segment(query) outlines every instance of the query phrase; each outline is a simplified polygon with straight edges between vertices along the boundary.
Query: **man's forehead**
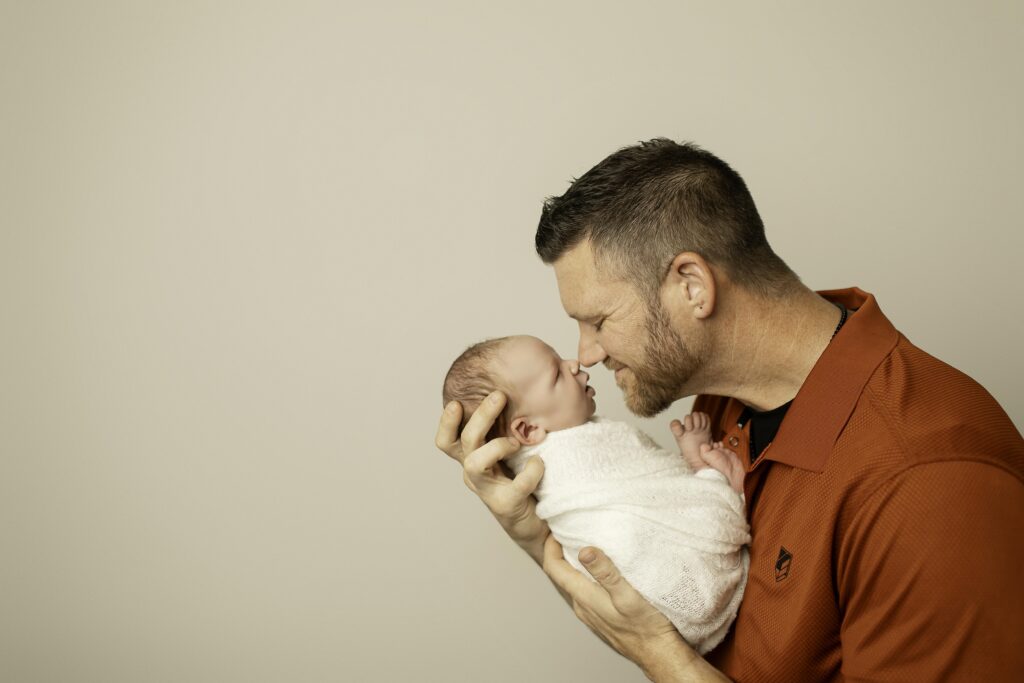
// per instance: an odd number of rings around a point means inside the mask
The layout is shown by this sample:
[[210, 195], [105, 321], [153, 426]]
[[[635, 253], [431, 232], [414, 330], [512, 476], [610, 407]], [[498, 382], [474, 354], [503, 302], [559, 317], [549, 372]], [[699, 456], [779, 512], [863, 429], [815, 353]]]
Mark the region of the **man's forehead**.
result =
[[607, 286], [599, 276], [592, 249], [589, 240], [585, 240], [566, 252], [554, 263], [554, 267], [562, 306], [571, 317], [584, 318], [594, 314], [600, 303], [606, 301], [608, 297]]

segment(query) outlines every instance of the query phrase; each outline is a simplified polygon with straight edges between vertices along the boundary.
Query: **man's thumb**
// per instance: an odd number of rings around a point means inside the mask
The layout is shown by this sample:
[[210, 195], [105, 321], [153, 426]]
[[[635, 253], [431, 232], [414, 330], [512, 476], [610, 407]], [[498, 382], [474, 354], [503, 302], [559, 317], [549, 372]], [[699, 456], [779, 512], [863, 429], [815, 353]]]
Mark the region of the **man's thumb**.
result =
[[602, 550], [591, 547], [584, 547], [577, 557], [591, 575], [608, 593], [616, 607], [621, 609], [628, 604], [634, 591], [626, 582], [617, 568]]

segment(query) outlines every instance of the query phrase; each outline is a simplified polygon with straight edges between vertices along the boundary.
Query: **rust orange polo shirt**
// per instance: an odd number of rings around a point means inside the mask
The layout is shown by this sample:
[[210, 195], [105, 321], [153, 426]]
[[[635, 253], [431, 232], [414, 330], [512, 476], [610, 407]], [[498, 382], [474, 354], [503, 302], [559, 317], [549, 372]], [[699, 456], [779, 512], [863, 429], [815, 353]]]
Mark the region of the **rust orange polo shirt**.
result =
[[750, 571], [743, 601], [728, 637], [706, 658], [734, 681], [1022, 681], [1024, 672], [1024, 440], [1002, 408], [986, 390], [965, 374], [920, 350], [892, 326], [871, 294], [855, 288], [818, 292], [824, 297], [855, 310], [818, 360], [787, 411], [776, 436], [755, 462], [749, 462], [749, 419], [741, 428], [736, 421], [745, 406], [733, 398], [699, 395], [693, 408], [711, 414], [715, 438], [728, 444], [748, 465], [745, 487], [752, 534]]

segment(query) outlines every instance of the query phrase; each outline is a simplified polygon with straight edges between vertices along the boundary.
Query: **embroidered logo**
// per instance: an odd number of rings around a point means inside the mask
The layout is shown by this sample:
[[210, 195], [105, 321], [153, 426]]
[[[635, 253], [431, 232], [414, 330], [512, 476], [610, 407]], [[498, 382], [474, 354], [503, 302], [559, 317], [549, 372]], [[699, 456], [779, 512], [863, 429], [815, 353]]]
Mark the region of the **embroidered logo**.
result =
[[775, 564], [775, 578], [776, 582], [781, 581], [788, 577], [793, 555], [784, 547], [780, 547], [780, 550], [778, 558]]

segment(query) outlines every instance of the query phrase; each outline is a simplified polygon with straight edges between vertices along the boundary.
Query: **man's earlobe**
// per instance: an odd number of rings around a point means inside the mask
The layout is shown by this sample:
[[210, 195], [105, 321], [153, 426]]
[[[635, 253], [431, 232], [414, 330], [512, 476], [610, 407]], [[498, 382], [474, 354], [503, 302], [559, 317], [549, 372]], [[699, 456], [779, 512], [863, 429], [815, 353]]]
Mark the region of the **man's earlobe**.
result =
[[715, 306], [716, 284], [714, 276], [706, 260], [701, 256], [693, 252], [682, 252], [675, 257], [672, 264], [672, 276], [676, 285], [682, 288], [684, 294], [685, 306], [689, 308], [697, 318], [705, 318], [711, 315]]

